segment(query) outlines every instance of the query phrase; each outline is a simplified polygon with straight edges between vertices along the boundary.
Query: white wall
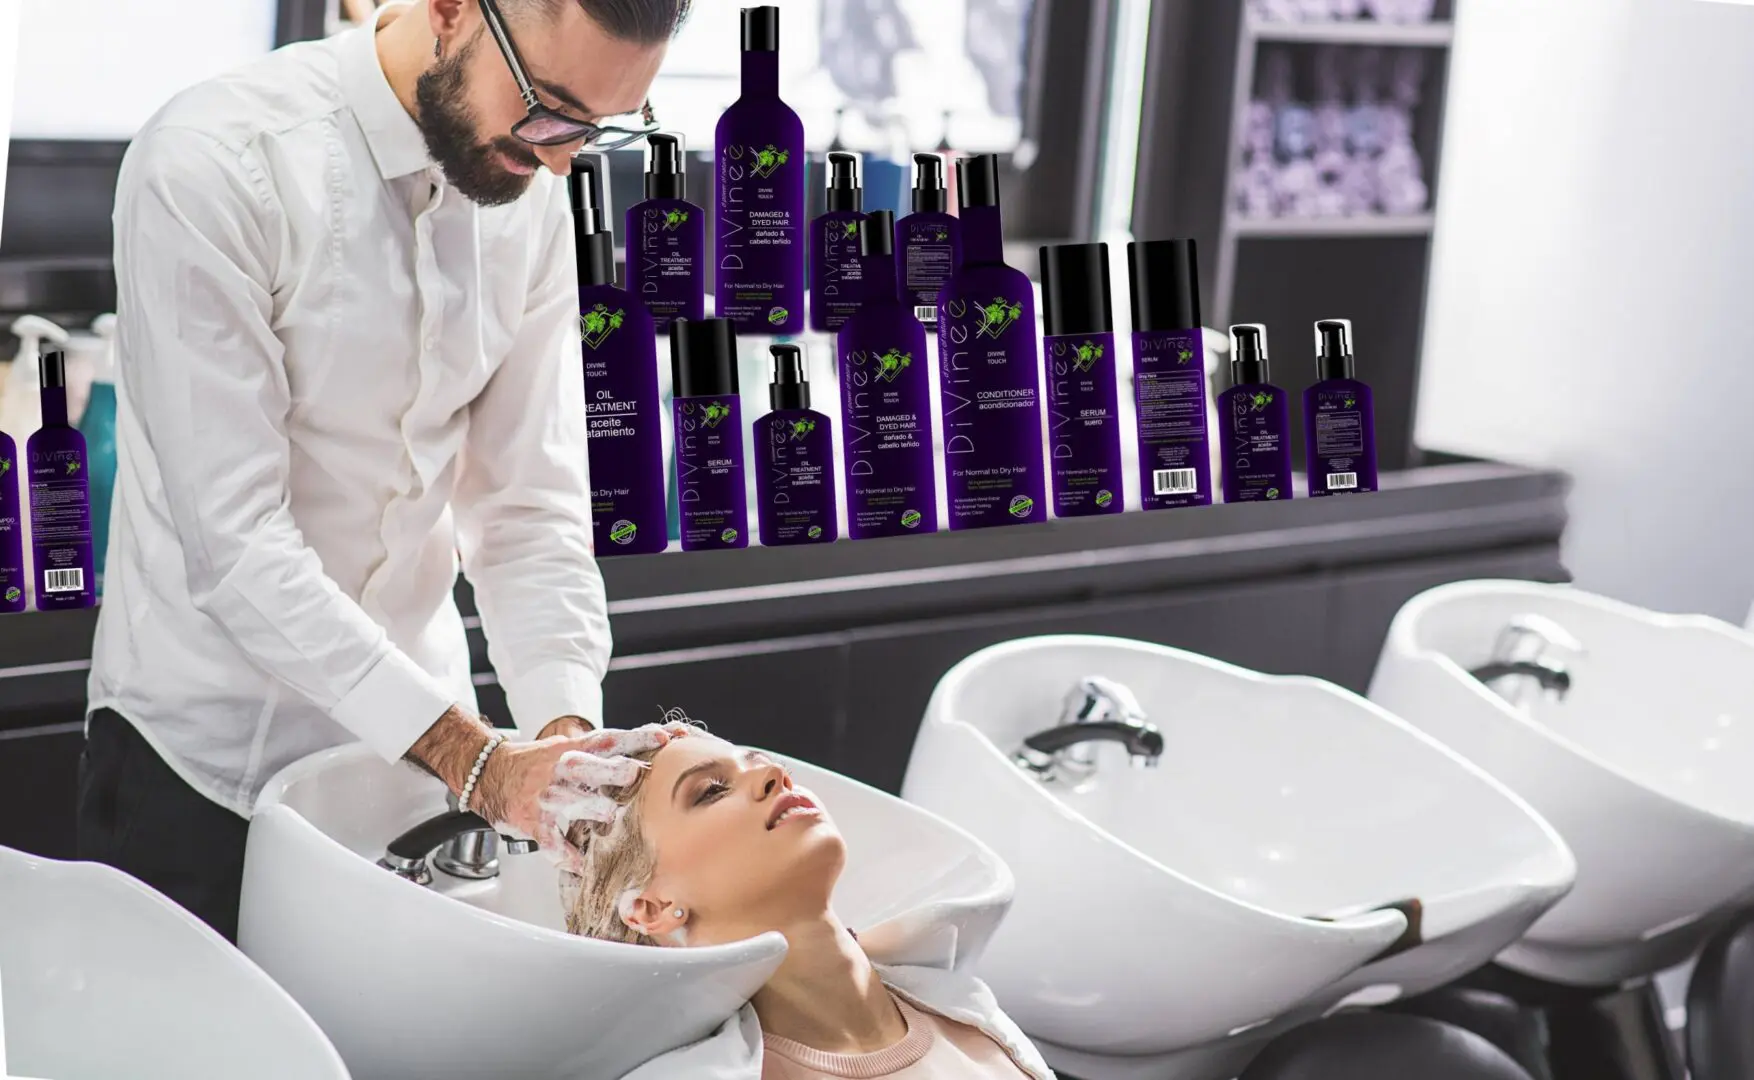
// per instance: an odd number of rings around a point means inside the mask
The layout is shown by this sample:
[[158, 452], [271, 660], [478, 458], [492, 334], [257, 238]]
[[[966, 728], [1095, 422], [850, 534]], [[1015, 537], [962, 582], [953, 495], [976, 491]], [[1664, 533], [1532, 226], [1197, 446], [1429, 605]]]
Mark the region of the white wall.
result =
[[1461, 0], [1446, 124], [1418, 433], [1421, 445], [1563, 467], [1576, 476], [1566, 560], [1583, 587], [1656, 609], [1703, 612], [1742, 623], [1754, 593], [1754, 7], [1696, 0]]

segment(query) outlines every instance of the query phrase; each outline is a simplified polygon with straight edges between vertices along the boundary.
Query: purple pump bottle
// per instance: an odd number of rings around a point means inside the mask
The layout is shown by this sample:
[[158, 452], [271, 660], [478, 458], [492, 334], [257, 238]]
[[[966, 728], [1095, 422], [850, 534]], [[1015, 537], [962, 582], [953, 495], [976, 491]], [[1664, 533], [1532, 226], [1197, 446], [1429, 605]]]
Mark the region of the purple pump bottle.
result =
[[1335, 319], [1315, 322], [1319, 381], [1304, 391], [1306, 458], [1310, 498], [1378, 491], [1378, 480], [1372, 390], [1355, 377], [1351, 321]]
[[626, 259], [628, 291], [646, 306], [652, 317], [656, 334], [666, 334], [673, 318], [704, 319], [706, 212], [686, 199], [686, 176], [680, 135], [658, 132], [647, 137], [650, 155], [644, 182], [645, 199], [626, 210], [624, 238], [628, 248]]
[[760, 538], [764, 546], [830, 543], [838, 539], [837, 494], [831, 418], [810, 408], [810, 393], [803, 351], [795, 344], [776, 344], [769, 347], [774, 367], [769, 391], [772, 411], [755, 423], [755, 440]]
[[42, 427], [28, 438], [29, 491], [37, 603], [40, 612], [94, 607], [96, 600], [86, 441], [81, 433], [69, 424], [64, 353], [57, 351], [44, 354], [41, 360]]
[[1241, 324], [1230, 327], [1232, 386], [1220, 394], [1217, 409], [1221, 435], [1224, 501], [1228, 503], [1267, 500], [1286, 500], [1293, 497], [1290, 439], [1290, 412], [1287, 392], [1270, 383], [1266, 330], [1261, 324]]
[[573, 219], [579, 283], [580, 332], [587, 410], [587, 448], [592, 497], [594, 548], [598, 556], [659, 553], [667, 547], [668, 536], [656, 347], [651, 315], [637, 299], [614, 285], [613, 235], [606, 226], [601, 190], [605, 163], [599, 154], [576, 157], [567, 182]]
[[805, 279], [804, 217], [806, 161], [801, 120], [779, 98], [779, 7], [742, 8], [742, 96], [724, 112], [716, 128], [715, 204], [717, 209], [715, 291], [716, 315], [733, 320], [739, 333], [762, 335], [796, 334], [804, 329]]
[[860, 235], [864, 221], [857, 154], [836, 151], [826, 154], [829, 171], [825, 209], [811, 224], [810, 287], [810, 329], [825, 333], [835, 333], [859, 310], [866, 288], [860, 251]]
[[961, 221], [947, 213], [944, 159], [937, 154], [919, 153], [914, 155], [914, 180], [911, 195], [912, 212], [896, 224], [895, 258], [902, 301], [912, 307], [914, 316], [929, 330], [937, 331], [937, 294], [960, 267], [962, 258]]
[[863, 309], [847, 322], [838, 336], [849, 535], [855, 539], [937, 532], [938, 527], [934, 429], [930, 405], [929, 357], [925, 330], [897, 291], [892, 211], [872, 211], [861, 231], [861, 250], [871, 281]]
[[23, 549], [24, 535], [20, 482], [23, 462], [11, 437], [0, 431], [0, 614], [14, 614], [26, 611], [26, 574]]
[[748, 547], [747, 494], [739, 394], [735, 328], [729, 319], [673, 320], [670, 333], [674, 395], [673, 405], [682, 550], [686, 551]]
[[1139, 449], [1141, 505], [1148, 510], [1210, 505], [1213, 500], [1207, 412], [1207, 380], [1202, 336], [1196, 247], [1192, 238], [1129, 243], [1128, 247], [1133, 331], [1135, 411]]
[[1043, 344], [1049, 419], [1049, 455], [1055, 517], [1074, 517], [1124, 512], [1120, 424], [1107, 244], [1101, 243], [1043, 246], [1039, 252], [1045, 338]]
[[1026, 275], [1004, 263], [996, 156], [985, 153], [958, 161], [958, 181], [964, 248], [964, 263], [939, 294], [939, 347], [949, 520], [951, 530], [1045, 521], [1047, 516], [1042, 447], [1040, 381], [1033, 288]]

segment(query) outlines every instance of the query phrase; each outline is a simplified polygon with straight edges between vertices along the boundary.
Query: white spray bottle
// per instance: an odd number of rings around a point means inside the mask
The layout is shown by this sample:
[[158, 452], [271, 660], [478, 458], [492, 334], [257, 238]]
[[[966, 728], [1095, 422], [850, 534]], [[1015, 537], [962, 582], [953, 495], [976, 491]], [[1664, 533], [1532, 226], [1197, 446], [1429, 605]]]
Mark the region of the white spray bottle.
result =
[[[9, 329], [21, 340], [0, 401], [0, 430], [10, 435], [22, 452], [30, 436], [41, 428], [40, 353], [44, 341], [58, 346], [65, 345], [69, 336], [63, 328], [49, 320], [35, 315], [25, 315], [14, 321]], [[35, 576], [30, 519], [30, 496], [21, 478], [20, 526], [22, 531], [26, 610], [33, 610], [35, 605]]]

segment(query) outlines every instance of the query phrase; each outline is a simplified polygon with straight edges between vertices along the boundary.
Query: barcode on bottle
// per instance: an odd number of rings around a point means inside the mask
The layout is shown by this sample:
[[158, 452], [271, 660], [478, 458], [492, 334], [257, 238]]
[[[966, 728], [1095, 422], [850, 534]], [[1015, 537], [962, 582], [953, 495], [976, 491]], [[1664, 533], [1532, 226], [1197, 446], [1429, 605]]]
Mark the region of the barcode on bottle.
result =
[[82, 567], [63, 570], [45, 570], [45, 592], [50, 593], [77, 592], [82, 590], [84, 584]]
[[916, 305], [913, 310], [915, 318], [923, 323], [935, 323], [937, 319], [937, 307], [933, 305]]
[[1332, 473], [1328, 475], [1327, 489], [1331, 491], [1340, 490], [1352, 490], [1358, 487], [1357, 475], [1354, 471], [1344, 473]]
[[1153, 470], [1153, 492], [1157, 495], [1168, 495], [1191, 494], [1197, 492], [1197, 483], [1196, 470], [1192, 469]]

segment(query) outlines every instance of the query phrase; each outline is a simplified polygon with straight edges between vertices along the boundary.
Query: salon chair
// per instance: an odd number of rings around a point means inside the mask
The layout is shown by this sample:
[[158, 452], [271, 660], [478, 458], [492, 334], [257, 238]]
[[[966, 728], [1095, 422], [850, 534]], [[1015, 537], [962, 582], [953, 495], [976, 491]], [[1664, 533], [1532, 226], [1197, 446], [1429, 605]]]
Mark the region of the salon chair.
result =
[[1425, 1017], [1369, 1012], [1342, 1013], [1293, 1030], [1273, 1040], [1245, 1070], [1239, 1080], [1493, 1080], [1530, 1080], [1530, 1074], [1508, 1055], [1478, 1034]]
[[1754, 914], [1749, 914], [1716, 935], [1703, 949], [1688, 986], [1687, 1003], [1686, 1051], [1692, 1080], [1743, 1080], [1754, 1075]]

